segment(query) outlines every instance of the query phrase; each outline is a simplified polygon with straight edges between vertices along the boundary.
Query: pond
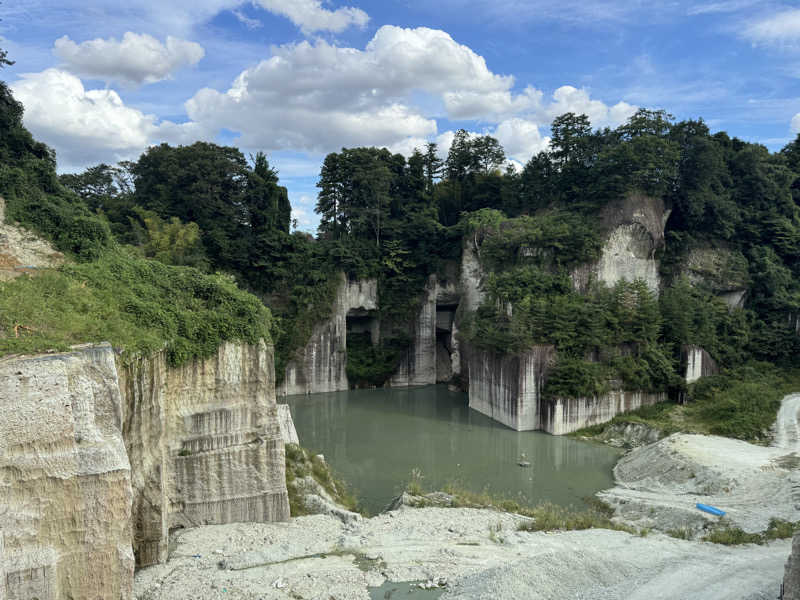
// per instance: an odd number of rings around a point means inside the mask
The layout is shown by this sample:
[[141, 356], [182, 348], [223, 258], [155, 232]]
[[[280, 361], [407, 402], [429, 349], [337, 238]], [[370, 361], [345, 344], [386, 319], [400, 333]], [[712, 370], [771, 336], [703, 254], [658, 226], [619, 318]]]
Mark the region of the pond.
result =
[[[351, 485], [365, 509], [372, 515], [380, 512], [402, 491], [415, 469], [422, 473], [422, 486], [432, 491], [450, 483], [475, 492], [485, 491], [531, 504], [547, 501], [566, 506], [583, 507], [582, 499], [613, 485], [612, 467], [620, 455], [619, 451], [603, 445], [533, 431], [516, 432], [469, 408], [466, 394], [449, 391], [444, 385], [413, 388], [358, 390], [287, 397], [301, 444], [324, 455], [336, 474]], [[523, 453], [530, 467], [517, 466]]]

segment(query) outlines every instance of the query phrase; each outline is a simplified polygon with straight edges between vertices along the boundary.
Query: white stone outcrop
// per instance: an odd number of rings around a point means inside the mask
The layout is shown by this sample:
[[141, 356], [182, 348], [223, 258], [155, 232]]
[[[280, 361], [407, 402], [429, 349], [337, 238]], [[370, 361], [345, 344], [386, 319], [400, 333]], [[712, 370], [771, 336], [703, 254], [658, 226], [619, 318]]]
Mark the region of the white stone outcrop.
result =
[[278, 413], [277, 411], [279, 425], [281, 434], [284, 444], [293, 444], [298, 445], [300, 444], [298, 435], [292, 418], [290, 406], [287, 404], [277, 404]]
[[347, 354], [347, 315], [351, 310], [368, 311], [377, 310], [377, 283], [375, 279], [351, 281], [342, 273], [340, 282], [330, 318], [314, 327], [311, 337], [305, 346], [294, 359], [289, 362], [285, 370], [285, 376], [277, 391], [279, 396], [348, 390], [349, 386], [346, 370]]
[[275, 400], [272, 348], [263, 342], [253, 345], [224, 342], [210, 359], [192, 361], [179, 368], [168, 368], [164, 353], [123, 363], [108, 343], [75, 347], [71, 352], [30, 356], [10, 356], [0, 360], [0, 535], [0, 599], [17, 600], [83, 598], [131, 599], [134, 564], [142, 566], [166, 561], [169, 533], [173, 528], [248, 521], [264, 522], [289, 519], [284, 450]]
[[499, 355], [495, 353], [474, 348], [468, 348], [469, 406], [474, 409], [518, 431], [541, 429], [542, 419], [542, 391], [547, 374], [555, 359], [555, 350], [552, 345], [536, 346], [525, 352], [517, 355]]
[[661, 286], [656, 251], [664, 244], [664, 229], [670, 211], [665, 209], [663, 200], [639, 194], [633, 193], [618, 201], [609, 203], [598, 216], [602, 227], [606, 232], [600, 258], [596, 262], [578, 267], [571, 274], [575, 289], [585, 291], [594, 280], [612, 286], [622, 280], [631, 282], [638, 279], [643, 280], [651, 291], [657, 294]]
[[131, 470], [122, 435], [125, 408], [119, 388], [114, 352], [108, 343], [59, 354], [0, 358], [0, 539], [0, 597], [18, 600], [76, 598], [131, 598], [134, 564], [131, 542]]
[[700, 347], [693, 345], [688, 345], [683, 350], [684, 360], [686, 365], [685, 376], [685, 380], [687, 384], [696, 382], [699, 378], [717, 374], [719, 369], [717, 364], [707, 351]]
[[137, 565], [143, 566], [166, 560], [169, 530], [180, 527], [248, 521], [261, 522], [289, 519], [288, 497], [285, 485], [285, 457], [275, 398], [272, 348], [263, 343], [248, 345], [226, 342], [219, 347], [215, 356], [205, 360], [195, 360], [179, 368], [168, 368], [164, 353], [119, 367], [126, 408], [124, 436], [132, 467], [134, 538], [133, 544]]
[[607, 422], [617, 415], [646, 406], [666, 401], [668, 397], [666, 392], [649, 392], [638, 390], [629, 390], [613, 389], [605, 393], [587, 397], [556, 398], [548, 400], [542, 403], [540, 429], [555, 435], [563, 435], [589, 426]]

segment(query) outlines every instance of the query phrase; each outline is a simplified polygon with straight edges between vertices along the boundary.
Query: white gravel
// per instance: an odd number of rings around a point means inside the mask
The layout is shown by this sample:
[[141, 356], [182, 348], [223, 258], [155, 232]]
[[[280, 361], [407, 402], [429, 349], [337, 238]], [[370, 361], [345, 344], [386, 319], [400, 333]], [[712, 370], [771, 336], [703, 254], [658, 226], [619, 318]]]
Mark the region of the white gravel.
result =
[[728, 522], [749, 532], [765, 531], [771, 517], [794, 521], [800, 520], [800, 441], [797, 434], [797, 421], [800, 408], [800, 393], [784, 397], [775, 427], [775, 440], [770, 447], [758, 446], [741, 441], [715, 436], [676, 434], [656, 443], [636, 449], [621, 459], [614, 468], [617, 486], [598, 495], [614, 506], [620, 519], [639, 527], [653, 527], [663, 530], [688, 528], [696, 532], [717, 522], [719, 518], [697, 510], [695, 506], [698, 502], [713, 505], [725, 511]]

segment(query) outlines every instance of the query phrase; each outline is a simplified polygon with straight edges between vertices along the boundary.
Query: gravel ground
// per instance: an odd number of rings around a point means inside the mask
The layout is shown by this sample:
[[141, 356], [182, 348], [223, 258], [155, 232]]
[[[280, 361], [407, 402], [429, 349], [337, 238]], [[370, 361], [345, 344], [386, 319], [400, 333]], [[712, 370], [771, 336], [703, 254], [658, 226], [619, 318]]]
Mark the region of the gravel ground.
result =
[[663, 531], [687, 528], [697, 532], [717, 522], [718, 518], [697, 510], [694, 504], [701, 502], [726, 510], [726, 521], [749, 532], [765, 531], [771, 517], [794, 521], [800, 520], [800, 439], [798, 435], [798, 412], [800, 408], [800, 393], [784, 397], [774, 430], [774, 443], [769, 447], [758, 446], [741, 441], [715, 436], [676, 434], [656, 443], [636, 449], [620, 459], [614, 470], [617, 486], [598, 495], [617, 509], [617, 515], [627, 523], [640, 527], [654, 527]]
[[790, 544], [789, 539], [763, 546], [724, 547], [706, 543], [678, 540], [658, 534], [640, 537], [621, 532], [599, 530], [553, 533], [529, 533], [517, 531], [521, 517], [481, 509], [407, 508], [347, 526], [332, 517], [319, 515], [294, 519], [289, 523], [208, 526], [187, 531], [179, 537], [170, 562], [137, 572], [135, 594], [138, 599], [269, 599], [304, 598], [320, 600], [369, 599], [368, 586], [378, 586], [387, 578], [393, 581], [447, 579], [447, 588], [443, 599], [549, 598], [616, 599], [701, 598], [705, 599], [776, 598]]

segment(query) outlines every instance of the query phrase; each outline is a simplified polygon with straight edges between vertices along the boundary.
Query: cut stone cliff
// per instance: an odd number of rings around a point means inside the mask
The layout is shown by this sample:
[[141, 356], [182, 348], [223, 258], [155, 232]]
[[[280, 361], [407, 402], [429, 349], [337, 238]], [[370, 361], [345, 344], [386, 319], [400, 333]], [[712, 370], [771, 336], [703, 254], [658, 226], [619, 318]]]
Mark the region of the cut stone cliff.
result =
[[211, 359], [193, 361], [179, 368], [167, 368], [164, 353], [120, 367], [121, 385], [127, 408], [123, 432], [132, 467], [134, 537], [133, 544], [137, 565], [142, 566], [162, 562], [166, 559], [169, 531], [174, 528], [247, 521], [261, 522], [287, 520], [290, 515], [285, 485], [284, 452], [275, 399], [271, 348], [262, 343], [250, 346], [225, 342]]
[[377, 281], [373, 279], [367, 280], [349, 281], [345, 275], [341, 273], [340, 282], [330, 318], [314, 327], [310, 340], [294, 359], [289, 362], [286, 368], [284, 380], [277, 390], [279, 396], [348, 390], [349, 386], [346, 370], [347, 354], [347, 318], [350, 313], [364, 314], [377, 309]]
[[131, 470], [122, 435], [124, 406], [119, 387], [113, 349], [107, 343], [66, 353], [25, 357], [10, 357], [0, 360], [0, 404], [4, 409], [0, 422], [0, 531], [5, 544], [0, 553], [0, 573], [4, 573], [0, 594], [15, 600], [85, 598], [131, 598], [134, 558], [131, 546]]
[[275, 402], [272, 348], [263, 342], [255, 345], [224, 343], [210, 359], [192, 361], [179, 368], [168, 368], [164, 353], [122, 364], [109, 344], [77, 347], [73, 352], [33, 356], [12, 356], [0, 360], [0, 550], [0, 597], [16, 600], [98, 598], [130, 599], [134, 565], [143, 566], [167, 560], [169, 531], [179, 527], [249, 521], [276, 521], [289, 519], [283, 440]]
[[572, 273], [572, 278], [575, 289], [582, 292], [587, 290], [592, 281], [598, 281], [611, 286], [622, 280], [631, 281], [638, 279], [644, 280], [650, 290], [657, 294], [661, 286], [658, 262], [655, 255], [657, 250], [664, 245], [664, 230], [670, 211], [665, 208], [663, 200], [639, 194], [633, 193], [619, 201], [609, 203], [601, 212], [599, 219], [602, 227], [606, 232], [600, 258], [596, 262], [578, 267]]

